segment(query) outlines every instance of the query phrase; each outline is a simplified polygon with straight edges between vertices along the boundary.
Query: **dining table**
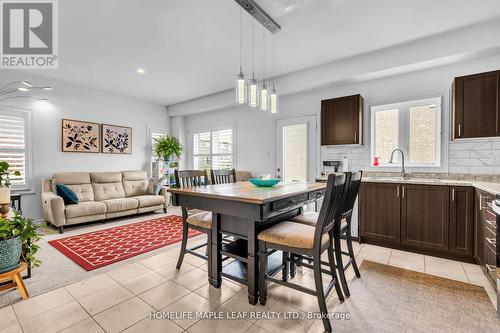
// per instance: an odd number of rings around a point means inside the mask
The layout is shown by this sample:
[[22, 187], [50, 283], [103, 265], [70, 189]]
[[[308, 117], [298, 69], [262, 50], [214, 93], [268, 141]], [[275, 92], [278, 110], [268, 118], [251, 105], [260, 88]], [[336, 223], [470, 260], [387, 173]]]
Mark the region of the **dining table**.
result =
[[[190, 209], [198, 209], [212, 212], [212, 244], [206, 245], [212, 247], [209, 269], [209, 281], [212, 286], [220, 288], [223, 276], [248, 286], [248, 299], [250, 304], [255, 305], [258, 299], [258, 233], [267, 228], [302, 213], [303, 207], [323, 197], [326, 187], [326, 183], [292, 182], [283, 182], [271, 187], [258, 187], [247, 181], [225, 184], [219, 184], [180, 188], [172, 188], [168, 190], [172, 195], [173, 206], [180, 206]], [[278, 251], [270, 256], [268, 260], [268, 269], [271, 273], [283, 268], [284, 258], [283, 253]], [[222, 234], [230, 237], [231, 241], [222, 241]]]

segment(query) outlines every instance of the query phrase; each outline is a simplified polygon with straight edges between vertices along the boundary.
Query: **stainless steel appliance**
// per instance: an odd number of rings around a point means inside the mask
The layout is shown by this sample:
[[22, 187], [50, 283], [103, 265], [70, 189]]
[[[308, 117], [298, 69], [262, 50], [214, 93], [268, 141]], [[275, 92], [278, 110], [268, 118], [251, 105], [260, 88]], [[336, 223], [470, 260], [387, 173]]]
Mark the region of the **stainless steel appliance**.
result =
[[497, 314], [500, 318], [500, 194], [496, 194], [496, 199], [492, 201], [491, 205], [491, 209], [495, 212], [496, 216], [496, 240], [495, 244], [496, 250], [496, 281], [497, 289], [496, 287], [497, 293]]
[[342, 171], [342, 161], [323, 161], [322, 167], [322, 171], [321, 176], [327, 177], [329, 174], [336, 173]]

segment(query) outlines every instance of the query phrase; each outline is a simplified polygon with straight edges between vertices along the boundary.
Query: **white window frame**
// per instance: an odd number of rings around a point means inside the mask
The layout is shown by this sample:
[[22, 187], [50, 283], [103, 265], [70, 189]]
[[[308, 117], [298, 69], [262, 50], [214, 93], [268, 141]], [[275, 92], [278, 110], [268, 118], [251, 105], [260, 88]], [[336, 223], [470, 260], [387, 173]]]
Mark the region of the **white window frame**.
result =
[[[25, 131], [25, 150], [24, 148], [25, 156], [25, 184], [17, 185], [19, 184], [12, 184], [12, 188], [13, 192], [33, 192], [33, 176], [32, 169], [33, 171], [32, 146], [32, 110], [16, 108], [17, 107], [10, 107], [0, 106], [0, 114], [16, 117], [20, 117], [24, 119]], [[19, 151], [14, 149], [13, 151]]]
[[[210, 128], [209, 129], [205, 128], [194, 130], [190, 132], [190, 149], [191, 165], [194, 169], [194, 161], [195, 157], [200, 156], [210, 156], [211, 169], [213, 166], [213, 156], [219, 156], [230, 155], [228, 154], [214, 154], [213, 152], [212, 137], [212, 133], [215, 132], [225, 130], [232, 130], [232, 153], [231, 151], [232, 159], [232, 168], [236, 169], [237, 161], [236, 156], [236, 123], [231, 126], [222, 126]], [[194, 135], [204, 133], [210, 132], [210, 155], [204, 154], [194, 154]]]
[[[373, 160], [375, 156], [375, 132], [376, 112], [379, 111], [394, 109], [399, 109], [398, 126], [398, 148], [401, 148], [405, 153], [405, 167], [417, 169], [421, 170], [430, 169], [434, 170], [443, 168], [444, 164], [443, 147], [444, 143], [442, 139], [444, 135], [443, 123], [442, 119], [443, 113], [444, 98], [439, 95], [433, 95], [436, 97], [409, 99], [405, 99], [398, 102], [386, 103], [385, 104], [379, 103], [370, 107], [370, 150], [370, 159], [369, 163], [370, 167], [375, 169], [401, 167], [400, 156], [397, 156], [397, 163], [381, 163], [376, 167], [373, 166]], [[437, 108], [436, 117], [436, 125], [437, 129], [436, 136], [436, 147], [435, 156], [439, 159], [434, 163], [421, 164], [410, 163], [409, 148], [410, 129], [409, 126], [409, 107], [423, 106], [435, 103]]]
[[165, 135], [163, 136], [169, 135], [169, 134], [168, 130], [164, 128], [154, 127], [147, 127], [147, 137], [148, 147], [147, 151], [149, 163], [149, 176], [152, 177], [152, 169], [154, 160], [153, 145], [154, 144], [153, 139], [153, 133], [158, 134]]

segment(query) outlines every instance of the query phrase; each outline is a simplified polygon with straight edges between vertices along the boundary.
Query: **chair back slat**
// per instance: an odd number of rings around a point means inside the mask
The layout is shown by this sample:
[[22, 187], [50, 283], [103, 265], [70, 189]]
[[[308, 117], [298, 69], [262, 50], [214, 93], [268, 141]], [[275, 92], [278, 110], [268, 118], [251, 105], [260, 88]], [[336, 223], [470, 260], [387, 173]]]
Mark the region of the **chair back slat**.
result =
[[333, 228], [336, 218], [339, 214], [344, 206], [346, 196], [347, 192], [346, 187], [346, 175], [341, 175], [329, 174], [327, 181], [327, 185], [323, 201], [316, 226], [314, 239], [315, 249], [319, 250], [322, 240], [323, 234], [330, 232]]
[[236, 182], [236, 173], [235, 169], [214, 170], [213, 169], [210, 171], [211, 175], [211, 183], [214, 184], [225, 184], [232, 183]]
[[205, 170], [175, 170], [174, 172], [176, 183], [177, 188], [193, 187], [202, 186], [208, 184], [208, 178], [207, 174]]
[[345, 200], [344, 206], [341, 213], [343, 218], [344, 217], [351, 214], [357, 197], [358, 196], [361, 183], [362, 175], [362, 171], [348, 173], [347, 180], [347, 192]]

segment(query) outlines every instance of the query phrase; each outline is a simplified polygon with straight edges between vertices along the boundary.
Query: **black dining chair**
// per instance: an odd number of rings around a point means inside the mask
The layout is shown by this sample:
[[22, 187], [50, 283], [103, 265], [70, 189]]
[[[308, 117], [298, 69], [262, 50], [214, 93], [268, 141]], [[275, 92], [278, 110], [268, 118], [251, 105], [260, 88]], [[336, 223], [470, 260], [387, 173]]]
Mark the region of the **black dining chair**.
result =
[[[208, 261], [209, 282], [210, 281], [211, 261], [207, 259], [211, 257], [211, 249], [212, 237], [211, 233], [212, 225], [212, 214], [211, 212], [188, 208], [183, 206], [182, 209], [183, 227], [181, 247], [176, 268], [180, 270], [185, 254], [188, 253], [206, 260]], [[181, 171], [175, 170], [174, 173], [176, 183], [176, 187], [181, 188], [203, 186], [208, 184], [208, 178], [206, 170], [183, 170]], [[187, 249], [188, 233], [190, 228], [201, 232], [207, 234], [207, 243], [201, 244], [191, 248]], [[196, 250], [206, 246], [207, 250], [206, 255], [200, 254]]]
[[[332, 332], [332, 327], [329, 319], [326, 299], [334, 287], [340, 301], [344, 302], [344, 299], [336, 273], [333, 245], [333, 229], [336, 217], [343, 206], [345, 198], [345, 175], [339, 175], [329, 174], [324, 199], [317, 222], [314, 226], [289, 221], [281, 222], [263, 231], [258, 234], [259, 248], [259, 303], [265, 305], [267, 298], [267, 286], [268, 282], [276, 283], [317, 297], [320, 311], [325, 331]], [[272, 277], [278, 272], [267, 273], [267, 263], [268, 255], [276, 250], [308, 257], [313, 264], [302, 263], [302, 266], [313, 269], [315, 284], [315, 290], [299, 285]], [[322, 269], [321, 255], [327, 250], [329, 270]], [[326, 288], [323, 289], [322, 273], [328, 274], [331, 278]]]
[[236, 173], [235, 169], [231, 169], [215, 170], [211, 169], [210, 171], [211, 179], [211, 184], [225, 184], [232, 183], [236, 182]]
[[[352, 243], [351, 226], [352, 213], [355, 202], [358, 196], [362, 177], [362, 171], [357, 172], [349, 172], [345, 173], [346, 177], [346, 192], [344, 204], [335, 220], [335, 224], [333, 229], [334, 251], [336, 264], [343, 290], [346, 297], [350, 297], [350, 294], [345, 273], [351, 265], [358, 279], [361, 276], [356, 261]], [[291, 219], [291, 221], [312, 226], [316, 225], [320, 214], [316, 212], [306, 212]], [[293, 276], [295, 272], [295, 265], [301, 265], [302, 258], [297, 258], [291, 255], [290, 274]], [[345, 238], [348, 252], [342, 251], [341, 242], [341, 237]], [[348, 256], [349, 258], [346, 264], [343, 263], [343, 256]]]

